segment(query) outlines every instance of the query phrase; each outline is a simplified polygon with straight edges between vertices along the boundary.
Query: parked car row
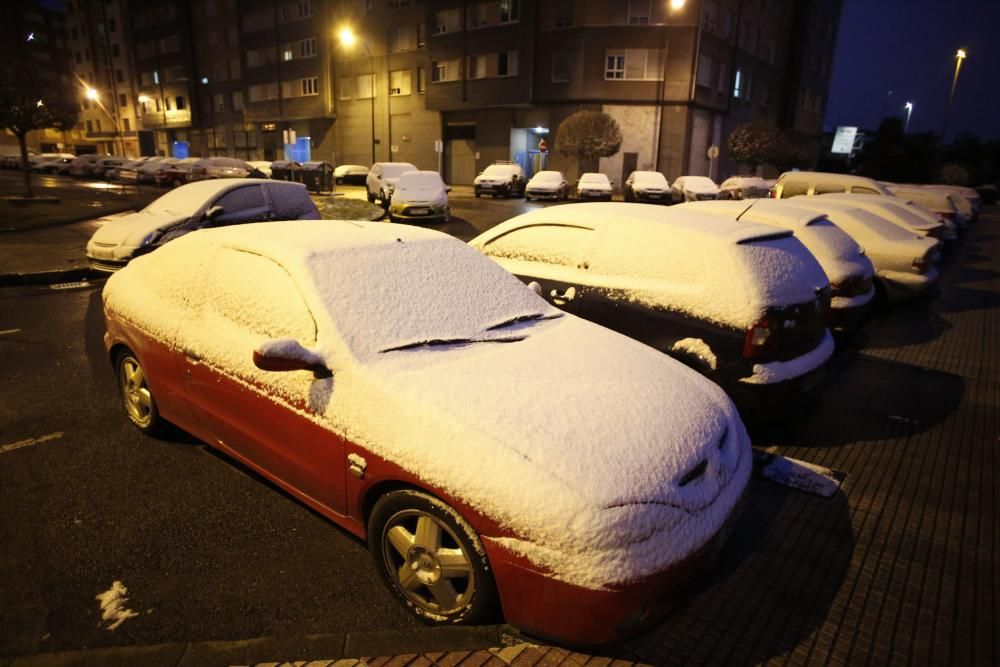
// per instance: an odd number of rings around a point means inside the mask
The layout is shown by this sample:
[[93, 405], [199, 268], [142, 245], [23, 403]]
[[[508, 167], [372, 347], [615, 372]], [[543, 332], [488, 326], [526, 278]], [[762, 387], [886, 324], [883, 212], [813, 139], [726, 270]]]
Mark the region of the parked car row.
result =
[[[103, 294], [108, 358], [115, 370], [126, 416], [143, 432], [154, 433], [170, 421], [245, 464], [369, 545], [378, 573], [402, 605], [430, 624], [479, 623], [502, 612], [507, 622], [530, 633], [574, 643], [597, 644], [624, 639], [654, 620], [663, 600], [707, 564], [738, 516], [753, 458], [744, 421], [788, 416], [820, 390], [840, 332], [859, 326], [878, 299], [934, 296], [945, 225], [917, 204], [890, 194], [816, 193], [728, 202], [699, 199], [698, 181], [680, 183], [694, 198], [680, 206], [605, 202], [547, 207], [510, 219], [466, 243], [437, 232], [407, 225], [320, 220], [302, 184], [244, 178], [188, 184], [163, 196], [142, 213], [104, 225], [87, 247], [97, 268], [123, 268], [109, 279]], [[376, 163], [366, 184], [401, 219], [443, 185], [439, 175], [402, 163]], [[547, 179], [546, 196], [560, 197], [566, 180]]]

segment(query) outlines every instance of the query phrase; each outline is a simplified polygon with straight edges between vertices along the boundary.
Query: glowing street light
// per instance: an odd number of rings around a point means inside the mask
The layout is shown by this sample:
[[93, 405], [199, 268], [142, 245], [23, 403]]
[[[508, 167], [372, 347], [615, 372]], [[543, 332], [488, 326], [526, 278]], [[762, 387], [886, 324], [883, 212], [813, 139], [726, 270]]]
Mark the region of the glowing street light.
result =
[[686, 0], [670, 0], [669, 5], [671, 11], [677, 11], [681, 10], [684, 6]]
[[99, 95], [97, 90], [91, 87], [87, 86], [85, 89], [85, 97], [90, 100], [95, 101], [99, 100]]
[[942, 142], [946, 141], [946, 136], [950, 115], [959, 75], [962, 63], [967, 56], [966, 50], [961, 48], [957, 50], [955, 57], [956, 61], [955, 70], [949, 100], [942, 127], [941, 138]]
[[907, 133], [911, 115], [913, 108], [913, 103], [908, 101], [903, 105], [907, 112], [904, 128], [904, 134]]
[[[371, 71], [371, 89], [370, 93], [371, 107], [371, 159], [373, 165], [375, 162], [375, 83], [376, 79], [375, 70], [374, 59], [370, 50], [365, 42], [360, 42], [369, 58], [369, 63]], [[339, 30], [337, 34], [339, 43], [346, 49], [352, 49], [359, 41], [356, 34], [350, 26], [344, 25]]]
[[150, 102], [150, 98], [146, 95], [143, 94], [138, 96], [138, 101], [139, 103], [144, 105]]

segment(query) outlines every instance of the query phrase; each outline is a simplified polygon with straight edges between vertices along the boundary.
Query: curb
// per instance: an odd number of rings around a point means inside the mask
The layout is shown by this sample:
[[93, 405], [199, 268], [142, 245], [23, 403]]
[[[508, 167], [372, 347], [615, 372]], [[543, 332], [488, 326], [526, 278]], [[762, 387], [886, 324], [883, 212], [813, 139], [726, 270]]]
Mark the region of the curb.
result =
[[41, 654], [0, 659], [0, 666], [9, 667], [96, 667], [105, 665], [155, 667], [200, 667], [204, 665], [233, 665], [278, 664], [314, 661], [321, 664], [342, 660], [358, 665], [366, 665], [367, 656], [387, 656], [435, 653], [482, 651], [507, 646], [520, 640], [506, 634], [504, 626], [418, 628], [410, 631], [369, 632], [340, 635], [309, 635], [292, 638], [266, 638], [232, 641], [213, 641], [118, 647]]
[[86, 267], [23, 274], [19, 273], [7, 274], [0, 274], [0, 287], [25, 286], [37, 286], [52, 285], [65, 282], [74, 282], [99, 278], [98, 274]]

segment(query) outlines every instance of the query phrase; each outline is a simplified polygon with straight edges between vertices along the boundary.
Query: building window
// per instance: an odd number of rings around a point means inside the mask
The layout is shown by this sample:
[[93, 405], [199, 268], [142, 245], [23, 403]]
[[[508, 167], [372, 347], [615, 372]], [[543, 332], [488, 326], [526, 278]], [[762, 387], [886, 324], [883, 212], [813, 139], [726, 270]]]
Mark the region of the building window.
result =
[[414, 25], [404, 25], [391, 29], [389, 35], [389, 52], [403, 52], [411, 50], [416, 47], [415, 35], [416, 31]]
[[476, 3], [468, 6], [468, 15], [467, 20], [468, 28], [472, 29], [486, 26], [487, 22], [486, 17], [486, 3]]
[[185, 71], [183, 66], [177, 65], [179, 66], [172, 66], [165, 69], [164, 75], [165, 81], [170, 82], [183, 80], [186, 78]]
[[423, 48], [426, 44], [426, 28], [425, 23], [421, 22], [416, 25], [417, 41], [417, 48]]
[[112, 44], [112, 56], [115, 57], [119, 57], [120, 53], [120, 49], [119, 44], [115, 43], [116, 44]]
[[729, 9], [723, 11], [722, 29], [721, 36], [727, 40], [732, 38], [733, 32], [733, 27], [735, 23], [735, 14]]
[[116, 32], [117, 26], [115, 18], [110, 18], [107, 22], [108, 27], [108, 31], [112, 33]]
[[500, 23], [510, 23], [519, 21], [519, 0], [500, 0]]
[[317, 53], [317, 47], [316, 38], [308, 38], [299, 41], [298, 45], [299, 49], [299, 57], [302, 58], [314, 57]]
[[418, 67], [417, 70], [417, 93], [426, 93], [426, 72], [424, 67]]
[[244, 107], [242, 91], [234, 91], [232, 94], [232, 107], [234, 111], [242, 111]]
[[728, 67], [726, 63], [720, 61], [717, 84], [717, 91], [724, 94], [727, 90], [729, 85], [728, 76]]
[[761, 89], [762, 91], [760, 103], [763, 108], [769, 108], [773, 102], [772, 97], [772, 83], [766, 80], [761, 83]]
[[446, 61], [440, 61], [432, 62], [432, 82], [438, 82], [455, 81], [459, 80], [459, 60], [448, 60]]
[[393, 96], [411, 95], [411, 73], [409, 69], [404, 70], [396, 70], [390, 72], [390, 95]]
[[238, 57], [230, 60], [229, 65], [229, 75], [230, 79], [239, 79], [241, 75], [241, 69], [240, 60]]
[[218, 112], [225, 112], [225, 98], [224, 94], [220, 93], [215, 93], [213, 101], [213, 111]]
[[651, 49], [606, 50], [605, 75], [605, 80], [660, 80], [662, 76], [662, 51]]
[[261, 48], [247, 51], [246, 55], [248, 68], [252, 68], [266, 65], [274, 63], [276, 59], [275, 46]]
[[732, 96], [736, 98], [740, 98], [742, 94], [743, 76], [742, 68], [736, 68]]
[[573, 0], [555, 0], [554, 13], [554, 23], [556, 28], [564, 28], [573, 26]]
[[162, 106], [161, 99], [157, 98], [155, 101], [156, 112], [161, 112], [162, 110]]
[[457, 31], [461, 29], [460, 16], [460, 9], [450, 9], [448, 10], [440, 11], [435, 14], [435, 23], [434, 34], [442, 34]]
[[128, 104], [127, 97], [125, 94], [119, 94], [119, 106], [122, 110], [123, 109], [127, 108]]
[[123, 118], [122, 121], [123, 124], [123, 128], [125, 132], [130, 132], [131, 130], [130, 118]]
[[301, 96], [309, 96], [318, 95], [318, 77], [310, 77], [301, 80]]
[[570, 65], [572, 57], [572, 53], [568, 51], [561, 51], [553, 53], [552, 64], [552, 82], [557, 83], [566, 82], [570, 82]]
[[120, 69], [116, 69], [115, 72], [115, 80], [120, 83], [124, 82], [124, 74], [122, 70]]
[[353, 79], [350, 77], [342, 77], [340, 80], [338, 92], [338, 99], [343, 100], [347, 100], [351, 99], [352, 83]]
[[703, 53], [698, 56], [696, 84], [706, 88], [711, 88], [713, 80], [712, 72], [713, 60], [709, 55]]
[[277, 83], [267, 83], [248, 86], [249, 102], [255, 102], [273, 99], [277, 99], [278, 95], [278, 87]]
[[374, 74], [365, 74], [356, 76], [356, 97], [359, 99], [368, 99], [374, 96]]
[[508, 76], [516, 76], [518, 73], [518, 53], [516, 50], [498, 53], [497, 76], [501, 77]]
[[625, 69], [625, 57], [624, 52], [606, 52], [605, 80], [611, 80], [624, 79]]
[[486, 76], [487, 55], [475, 55], [468, 58], [468, 62], [467, 79], [478, 79]]
[[650, 4], [649, 0], [628, 0], [628, 23], [635, 25], [644, 25], [649, 24], [650, 18]]
[[774, 65], [776, 58], [776, 40], [772, 37], [768, 37], [764, 42], [763, 55], [763, 59], [769, 64]]
[[709, 33], [716, 34], [718, 27], [718, 7], [715, 2], [713, 2], [706, 0], [702, 8], [702, 29]]
[[406, 7], [410, 5], [410, 0], [389, 0], [389, 6], [392, 8], [397, 8]]

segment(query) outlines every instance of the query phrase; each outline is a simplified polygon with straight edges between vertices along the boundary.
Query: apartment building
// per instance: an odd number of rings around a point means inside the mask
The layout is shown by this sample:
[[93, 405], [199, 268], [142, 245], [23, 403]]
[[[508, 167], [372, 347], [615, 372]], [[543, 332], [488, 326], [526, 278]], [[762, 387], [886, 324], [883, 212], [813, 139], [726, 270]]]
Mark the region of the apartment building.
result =
[[[562, 120], [579, 109], [603, 110], [617, 119], [624, 135], [620, 153], [601, 160], [599, 168], [620, 184], [633, 169], [660, 169], [671, 179], [688, 172], [723, 177], [740, 169], [727, 158], [726, 139], [736, 125], [753, 120], [768, 120], [813, 140], [820, 136], [841, 0], [689, 0], [676, 10], [660, 0], [425, 0], [366, 0], [347, 4], [372, 53], [371, 63], [335, 56], [335, 67], [348, 72], [338, 80], [338, 124], [350, 117], [350, 128], [337, 133], [342, 154], [363, 163], [365, 135], [374, 136], [377, 159], [412, 155], [417, 166], [434, 167], [438, 160], [449, 183], [466, 183], [496, 159], [516, 160], [531, 172], [546, 165], [576, 175], [576, 160], [538, 150], [543, 137], [551, 147]], [[375, 70], [374, 134], [363, 127], [364, 98], [347, 92], [360, 75]], [[418, 91], [405, 101], [380, 93], [395, 70], [408, 72]], [[397, 108], [418, 131], [390, 135]], [[707, 157], [711, 146], [720, 147], [718, 160]], [[444, 149], [441, 155], [427, 153], [432, 146]]]
[[[4, 21], [0, 22], [0, 40], [14, 51], [8, 62], [31, 72], [43, 72], [54, 77], [63, 78], [69, 88], [70, 70], [66, 63], [69, 59], [66, 37], [66, 25], [64, 13], [51, 10], [37, 4], [31, 0], [8, 0], [4, 7], [9, 11]], [[72, 129], [62, 130], [51, 128], [27, 133], [26, 137], [28, 149], [47, 152], [71, 150], [73, 141], [78, 140]], [[19, 152], [19, 143], [15, 135], [9, 130], [3, 130], [0, 134], [0, 150], [5, 154], [15, 154]]]

